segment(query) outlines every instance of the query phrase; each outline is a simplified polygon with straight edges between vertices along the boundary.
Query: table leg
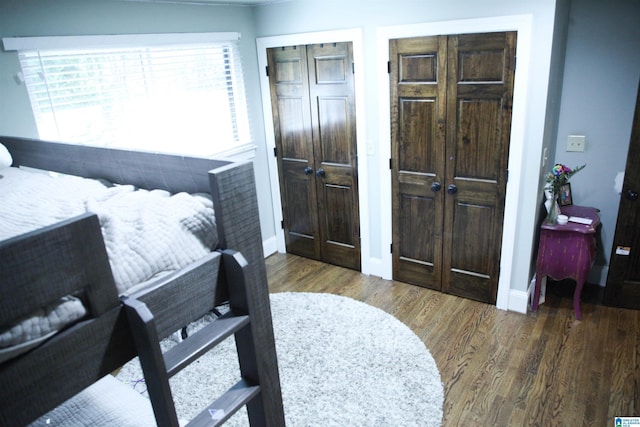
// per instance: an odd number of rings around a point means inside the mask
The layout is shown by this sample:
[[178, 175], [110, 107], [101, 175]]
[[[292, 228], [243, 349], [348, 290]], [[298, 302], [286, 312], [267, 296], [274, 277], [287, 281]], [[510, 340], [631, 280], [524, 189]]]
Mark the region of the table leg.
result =
[[576, 280], [576, 285], [573, 302], [575, 315], [577, 320], [582, 320], [581, 308], [580, 307], [581, 300], [581, 296], [585, 282], [584, 278]]

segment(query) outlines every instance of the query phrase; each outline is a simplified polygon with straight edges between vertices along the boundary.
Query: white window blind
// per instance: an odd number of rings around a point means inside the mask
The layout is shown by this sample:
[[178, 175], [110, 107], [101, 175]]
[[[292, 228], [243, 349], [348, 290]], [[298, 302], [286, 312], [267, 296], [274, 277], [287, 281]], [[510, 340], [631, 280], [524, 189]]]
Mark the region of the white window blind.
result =
[[179, 153], [191, 155], [210, 155], [235, 149], [251, 142], [242, 70], [237, 39], [180, 44], [141, 46], [75, 48], [19, 49], [20, 62], [41, 139], [74, 143]]

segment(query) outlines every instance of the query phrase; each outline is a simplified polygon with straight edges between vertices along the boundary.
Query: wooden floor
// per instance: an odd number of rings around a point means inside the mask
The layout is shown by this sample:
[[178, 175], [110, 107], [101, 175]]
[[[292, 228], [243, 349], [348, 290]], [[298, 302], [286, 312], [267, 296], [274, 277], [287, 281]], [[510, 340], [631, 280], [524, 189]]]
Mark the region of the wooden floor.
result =
[[443, 426], [567, 426], [571, 425], [600, 426], [614, 426], [614, 416], [640, 416], [640, 311], [613, 308], [586, 302], [582, 303], [583, 321], [575, 321], [570, 293], [566, 296], [556, 295], [548, 289], [547, 300], [536, 313], [524, 314], [499, 310], [493, 306], [464, 299], [406, 284], [363, 275], [357, 272], [291, 255], [275, 254], [266, 259], [271, 292], [326, 292], [354, 298], [384, 310], [409, 326], [423, 341], [438, 365], [445, 391]]

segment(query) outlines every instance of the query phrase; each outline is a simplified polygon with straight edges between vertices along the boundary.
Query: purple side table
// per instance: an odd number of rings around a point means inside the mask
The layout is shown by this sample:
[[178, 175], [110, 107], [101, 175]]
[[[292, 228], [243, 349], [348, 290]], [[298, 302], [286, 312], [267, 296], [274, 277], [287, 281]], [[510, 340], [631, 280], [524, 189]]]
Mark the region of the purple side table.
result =
[[542, 277], [548, 276], [555, 280], [570, 278], [576, 280], [576, 286], [573, 301], [575, 315], [578, 320], [582, 319], [580, 308], [581, 293], [595, 257], [595, 234], [600, 221], [598, 214], [599, 210], [595, 208], [576, 206], [571, 205], [560, 208], [564, 215], [588, 218], [593, 222], [588, 225], [570, 222], [564, 225], [550, 225], [542, 223], [537, 260], [535, 289], [532, 306], [532, 311], [537, 311]]

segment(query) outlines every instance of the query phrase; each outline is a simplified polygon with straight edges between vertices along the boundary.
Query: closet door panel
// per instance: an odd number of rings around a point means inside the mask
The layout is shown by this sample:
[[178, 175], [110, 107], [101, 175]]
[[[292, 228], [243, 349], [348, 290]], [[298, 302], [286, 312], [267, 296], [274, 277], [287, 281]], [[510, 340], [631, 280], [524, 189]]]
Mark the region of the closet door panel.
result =
[[498, 181], [498, 168], [500, 164], [500, 144], [495, 144], [500, 137], [499, 120], [501, 108], [500, 99], [470, 99], [463, 96], [458, 103], [457, 109], [459, 113], [454, 158], [456, 177], [467, 177], [477, 180], [490, 180], [494, 183]]
[[446, 37], [428, 37], [391, 40], [390, 45], [390, 77], [392, 128], [392, 207], [393, 227], [392, 258], [394, 279], [434, 289], [441, 289], [442, 244], [444, 191], [444, 161], [446, 88], [443, 83], [446, 73]]
[[395, 277], [399, 280], [433, 288], [440, 289], [436, 276], [439, 256], [437, 235], [441, 230], [436, 219], [436, 212], [442, 201], [442, 191], [432, 191], [432, 186], [438, 182], [436, 158], [438, 143], [433, 130], [438, 127], [435, 119], [437, 112], [436, 98], [408, 99], [400, 98], [399, 131], [403, 145], [399, 147], [397, 180], [398, 198], [396, 225], [398, 236], [398, 246], [395, 251], [397, 268]]
[[477, 202], [463, 200], [459, 198], [453, 209], [452, 239], [455, 243], [451, 253], [451, 257], [448, 261], [448, 274], [447, 291], [452, 294], [458, 295], [477, 300], [488, 302], [493, 299], [490, 283], [491, 276], [486, 272], [492, 272], [497, 261], [486, 251], [494, 246], [492, 228], [495, 215], [495, 207]]
[[281, 96], [278, 100], [278, 111], [282, 113], [278, 115], [278, 122], [281, 135], [280, 142], [282, 157], [288, 160], [298, 160], [308, 162], [313, 156], [311, 144], [308, 143], [309, 135], [301, 128], [301, 124], [305, 122], [305, 115], [308, 120], [308, 112], [304, 110], [308, 108], [304, 98], [300, 97], [287, 97]]
[[346, 185], [333, 184], [325, 184], [322, 193], [324, 198], [321, 202], [326, 208], [324, 219], [326, 221], [325, 225], [326, 233], [324, 237], [325, 244], [331, 248], [324, 253], [324, 261], [334, 264], [340, 265], [344, 265], [346, 260], [347, 267], [354, 268], [352, 259], [354, 249], [360, 243], [356, 241], [357, 232], [353, 227], [357, 220], [351, 217], [353, 210], [344, 208], [351, 204], [352, 190], [350, 186]]
[[320, 244], [316, 203], [313, 142], [311, 128], [311, 113], [309, 97], [308, 72], [305, 46], [292, 46], [292, 47], [268, 49], [267, 53], [270, 72], [270, 87], [280, 184], [280, 189], [283, 212], [283, 224], [286, 246], [288, 252], [320, 260]]
[[423, 197], [404, 193], [400, 198], [397, 212], [398, 218], [399, 247], [395, 248], [393, 252], [398, 254], [394, 265], [397, 269], [393, 279], [438, 289], [438, 281], [425, 282], [425, 278], [429, 278], [434, 276], [436, 265], [436, 248], [433, 243], [435, 238], [434, 216], [435, 216], [434, 202], [433, 198]]
[[315, 210], [315, 201], [308, 197], [300, 197], [300, 195], [308, 194], [310, 185], [308, 177], [298, 170], [305, 167], [301, 164], [295, 165], [295, 162], [285, 162], [283, 174], [284, 177], [282, 193], [287, 202], [283, 207], [285, 211], [286, 222], [287, 250], [302, 256], [318, 259], [319, 253], [317, 246], [317, 218]]
[[349, 118], [349, 100], [344, 97], [324, 97], [318, 99], [318, 103], [317, 108], [318, 112], [319, 144], [322, 163], [329, 164], [341, 165], [346, 168], [351, 168], [351, 154], [343, 148], [350, 145], [349, 136], [349, 127], [351, 124]]
[[359, 215], [355, 113], [355, 101], [352, 48], [350, 43], [330, 43], [307, 46], [307, 58], [309, 66], [309, 91], [311, 103], [311, 116], [316, 176], [317, 206], [322, 259], [327, 262], [359, 270], [361, 261]]
[[515, 33], [491, 33], [449, 36], [447, 48], [447, 64], [449, 70], [447, 84], [447, 163], [446, 167], [447, 185], [456, 189], [446, 197], [445, 238], [443, 244], [443, 291], [494, 304], [496, 300], [499, 273], [511, 119], [511, 110], [515, 56]]

